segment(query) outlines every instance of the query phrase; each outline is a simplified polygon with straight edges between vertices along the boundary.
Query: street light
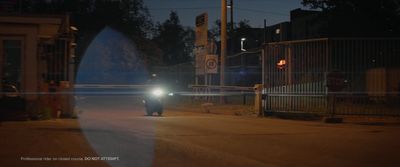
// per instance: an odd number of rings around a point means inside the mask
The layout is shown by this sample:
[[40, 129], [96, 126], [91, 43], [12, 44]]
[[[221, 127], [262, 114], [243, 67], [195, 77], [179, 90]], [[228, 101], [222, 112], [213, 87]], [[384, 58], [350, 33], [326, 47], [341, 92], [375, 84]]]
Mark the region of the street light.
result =
[[244, 49], [244, 40], [245, 42], [246, 38], [241, 38], [241, 51], [246, 51], [246, 49]]

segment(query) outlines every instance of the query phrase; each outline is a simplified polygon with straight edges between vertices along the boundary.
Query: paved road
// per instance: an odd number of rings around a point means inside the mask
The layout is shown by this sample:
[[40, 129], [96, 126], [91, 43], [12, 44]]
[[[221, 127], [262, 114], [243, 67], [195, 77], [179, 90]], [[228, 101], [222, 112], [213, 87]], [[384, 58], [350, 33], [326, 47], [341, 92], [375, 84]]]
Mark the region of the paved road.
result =
[[331, 125], [318, 122], [310, 122], [248, 117], [205, 114], [180, 111], [167, 111], [163, 117], [150, 117], [144, 116], [144, 109], [137, 104], [120, 105], [116, 108], [98, 107], [87, 109], [81, 115], [80, 123], [88, 140], [101, 156], [119, 156], [120, 161], [108, 161], [113, 166], [185, 166], [227, 166], [232, 167], [255, 166], [291, 166], [317, 167], [322, 166], [332, 167], [341, 166], [358, 167], [379, 166], [400, 166], [400, 126], [372, 126], [348, 124]]
[[[167, 110], [163, 117], [150, 117], [144, 116], [144, 110], [139, 103], [128, 102], [118, 98], [112, 98], [102, 101], [96, 100], [96, 104], [89, 104], [81, 105], [82, 109], [79, 120], [61, 120], [38, 122], [8, 122], [0, 126], [0, 143], [1, 147], [0, 156], [0, 166], [118, 166], [138, 167], [142, 166], [177, 167], [197, 166], [218, 167], [224, 166], [235, 167], [255, 167], [259, 166], [268, 167], [314, 167], [325, 166], [329, 167], [344, 166], [354, 167], [391, 166], [399, 166], [400, 148], [400, 126], [372, 126], [348, 124], [329, 125], [318, 122], [310, 122], [210, 114], [189, 112], [191, 108], [185, 111]], [[83, 161], [72, 162], [68, 161], [42, 162], [29, 162], [18, 160], [22, 156], [85, 156], [118, 157], [118, 160], [100, 161]]]
[[42, 167], [70, 166], [77, 167], [85, 167], [89, 166], [104, 167], [109, 166], [105, 161], [89, 161], [79, 160], [79, 158], [90, 157], [94, 157], [98, 156], [94, 150], [90, 146], [81, 132], [78, 122], [75, 120], [62, 119], [64, 120], [31, 121], [17, 122], [3, 122], [0, 126], [0, 167], [29, 167], [33, 166]]

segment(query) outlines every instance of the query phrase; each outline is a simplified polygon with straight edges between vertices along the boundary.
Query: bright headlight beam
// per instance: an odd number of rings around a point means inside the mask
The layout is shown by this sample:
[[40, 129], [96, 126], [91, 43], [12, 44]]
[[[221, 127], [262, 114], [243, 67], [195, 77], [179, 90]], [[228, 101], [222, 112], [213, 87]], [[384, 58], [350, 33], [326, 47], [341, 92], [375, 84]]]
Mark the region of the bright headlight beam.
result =
[[152, 93], [154, 96], [159, 97], [163, 95], [164, 93], [164, 91], [162, 89], [158, 88], [157, 88], [153, 90]]

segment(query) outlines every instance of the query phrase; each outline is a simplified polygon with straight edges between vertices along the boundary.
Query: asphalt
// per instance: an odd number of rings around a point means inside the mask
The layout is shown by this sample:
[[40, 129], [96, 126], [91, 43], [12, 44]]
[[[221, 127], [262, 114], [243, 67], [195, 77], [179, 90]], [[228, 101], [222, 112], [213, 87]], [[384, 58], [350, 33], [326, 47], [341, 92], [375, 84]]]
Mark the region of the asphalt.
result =
[[[189, 166], [198, 167], [218, 167], [222, 166], [237, 167], [255, 167], [259, 166], [268, 167], [316, 167], [325, 166], [329, 167], [344, 166], [353, 167], [398, 166], [400, 154], [400, 126], [344, 124], [327, 124], [316, 121], [301, 121], [287, 120], [195, 112], [191, 109], [184, 110], [168, 109], [162, 117], [155, 116], [151, 117], [145, 116], [143, 107], [138, 103], [129, 102], [116, 98], [111, 98], [95, 105], [88, 103], [80, 106], [79, 120], [61, 120], [26, 122], [5, 122], [0, 127], [0, 142], [1, 146], [0, 159], [0, 166], [122, 166], [136, 166], [185, 167]], [[76, 156], [117, 157], [117, 159], [105, 161], [53, 161], [49, 162], [20, 160], [21, 156], [44, 156], [59, 157]]]
[[2, 122], [0, 126], [0, 167], [7, 167], [32, 166], [54, 167], [57, 166], [65, 166], [84, 167], [88, 166], [105, 167], [109, 166], [105, 161], [90, 161], [78, 160], [78, 158], [91, 157], [97, 156], [97, 153], [92, 149], [82, 133], [77, 120], [67, 119], [62, 120], [32, 121], [10, 122]]

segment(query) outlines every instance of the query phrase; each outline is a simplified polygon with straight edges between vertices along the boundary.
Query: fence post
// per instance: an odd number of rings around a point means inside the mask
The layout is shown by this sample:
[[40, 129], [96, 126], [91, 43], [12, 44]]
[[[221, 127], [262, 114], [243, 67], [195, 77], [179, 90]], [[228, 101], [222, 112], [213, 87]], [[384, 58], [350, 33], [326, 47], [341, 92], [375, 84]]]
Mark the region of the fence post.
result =
[[246, 94], [243, 90], [242, 92], [243, 100], [243, 105], [246, 105]]
[[259, 115], [263, 115], [262, 102], [262, 96], [263, 84], [257, 84], [254, 86], [255, 96], [255, 112], [259, 113]]

